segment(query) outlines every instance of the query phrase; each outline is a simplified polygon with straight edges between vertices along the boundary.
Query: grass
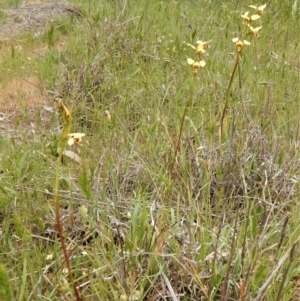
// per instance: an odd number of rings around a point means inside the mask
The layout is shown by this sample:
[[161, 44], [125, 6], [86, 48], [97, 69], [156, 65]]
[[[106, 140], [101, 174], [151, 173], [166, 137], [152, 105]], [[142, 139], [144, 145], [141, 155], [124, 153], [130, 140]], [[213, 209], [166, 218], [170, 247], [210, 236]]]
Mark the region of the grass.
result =
[[[82, 300], [299, 300], [299, 259], [298, 242], [300, 235], [299, 222], [299, 77], [300, 71], [298, 21], [300, 12], [295, 0], [283, 6], [280, 0], [269, 2], [262, 17], [260, 36], [243, 48], [240, 60], [240, 79], [236, 70], [228, 94], [227, 89], [236, 61], [236, 48], [232, 41], [243, 28], [241, 14], [251, 10], [247, 1], [205, 2], [200, 5], [198, 1], [105, 1], [99, 5], [98, 1], [73, 1], [80, 13], [67, 18], [61, 18], [45, 28], [44, 34], [38, 36], [28, 33], [0, 43], [1, 67], [0, 84], [4, 87], [15, 78], [37, 77], [41, 95], [53, 101], [53, 112], [40, 106], [31, 109], [20, 94], [8, 128], [3, 129], [0, 136], [0, 241], [0, 293], [10, 300], [10, 286], [15, 300], [76, 300], [71, 280], [66, 269], [58, 233], [55, 212], [55, 178], [59, 177], [60, 221], [75, 283]], [[57, 173], [57, 149], [63, 126], [54, 102], [54, 94], [59, 95], [73, 116], [73, 132], [86, 133], [80, 146], [66, 146], [67, 150], [77, 153], [83, 161], [79, 164], [65, 155]], [[201, 58], [207, 63], [195, 76], [187, 61], [195, 53], [186, 43], [194, 45], [197, 40], [212, 41]], [[14, 4], [8, 1], [2, 6]], [[220, 127], [223, 114], [222, 134]]]

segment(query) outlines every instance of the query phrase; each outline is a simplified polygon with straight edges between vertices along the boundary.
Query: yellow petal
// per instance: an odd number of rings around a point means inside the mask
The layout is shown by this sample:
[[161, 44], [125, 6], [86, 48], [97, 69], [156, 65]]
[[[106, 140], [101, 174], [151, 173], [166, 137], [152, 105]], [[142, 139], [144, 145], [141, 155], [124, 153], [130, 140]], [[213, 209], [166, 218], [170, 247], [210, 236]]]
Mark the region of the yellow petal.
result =
[[259, 6], [258, 9], [263, 11], [267, 5], [268, 4], [266, 4]]
[[189, 58], [188, 57], [187, 62], [189, 65], [193, 65], [195, 62], [193, 59]]
[[75, 138], [73, 139], [80, 138], [81, 138], [85, 136], [85, 134], [83, 133], [72, 133], [68, 134], [69, 139], [70, 138]]
[[186, 45], [196, 50], [196, 47], [190, 44], [184, 42], [185, 44]]
[[248, 6], [256, 10], [256, 13], [261, 15], [262, 13], [263, 15], [263, 10], [264, 10], [267, 4], [262, 5], [258, 6], [250, 5]]
[[198, 40], [196, 43], [197, 46], [198, 44], [197, 50], [199, 47], [199, 46], [203, 48], [201, 49], [206, 49], [210, 47], [209, 44], [212, 40], [206, 41], [202, 42], [204, 41]]
[[206, 62], [204, 61], [200, 61], [199, 63], [201, 67], [204, 67], [206, 64]]
[[232, 42], [236, 43], [239, 39], [240, 38], [234, 38], [233, 37]]
[[253, 29], [254, 32], [258, 32], [262, 27], [263, 26], [260, 26]]
[[69, 138], [67, 144], [68, 142], [69, 147], [70, 146], [74, 144], [74, 139], [73, 138]]
[[247, 19], [250, 17], [248, 16], [249, 14], [248, 10], [247, 12], [240, 16], [243, 18]]
[[246, 45], [250, 45], [251, 43], [246, 40], [245, 40], [242, 42]]
[[252, 15], [251, 18], [252, 21], [258, 20], [260, 17], [259, 15], [255, 14], [256, 15]]
[[206, 41], [202, 42], [204, 41], [199, 40], [195, 43], [197, 44], [201, 44], [204, 45], [209, 43], [213, 40]]

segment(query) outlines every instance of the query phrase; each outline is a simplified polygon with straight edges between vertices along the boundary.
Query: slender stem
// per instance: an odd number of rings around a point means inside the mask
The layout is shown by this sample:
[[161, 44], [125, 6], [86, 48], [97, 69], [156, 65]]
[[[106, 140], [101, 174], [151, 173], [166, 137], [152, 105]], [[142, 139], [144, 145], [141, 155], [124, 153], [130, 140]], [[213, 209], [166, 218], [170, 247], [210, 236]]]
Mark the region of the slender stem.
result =
[[230, 78], [226, 93], [225, 105], [224, 106], [221, 118], [220, 129], [219, 131], [220, 135], [220, 141], [222, 141], [223, 125], [225, 116], [227, 111], [229, 96], [230, 89], [232, 85], [234, 76], [237, 68], [239, 64], [240, 55], [238, 52], [237, 56], [236, 63], [235, 63], [233, 71]]
[[69, 134], [72, 124], [72, 119], [71, 114], [63, 104], [60, 108], [63, 108], [62, 114], [65, 120], [65, 125], [62, 132], [59, 146], [58, 157], [56, 165], [55, 182], [54, 188], [55, 202], [55, 207], [56, 223], [64, 258], [70, 279], [72, 283], [73, 288], [77, 301], [82, 301], [82, 298], [80, 296], [75, 283], [74, 280], [68, 255], [64, 240], [63, 232], [60, 220], [60, 212], [59, 189], [59, 174], [63, 155], [63, 151], [67, 142], [68, 136], [68, 132]]
[[182, 137], [184, 123], [188, 108], [192, 103], [194, 93], [194, 89], [195, 83], [196, 73], [195, 73], [191, 84], [189, 97], [187, 102], [186, 103], [183, 114], [181, 120], [180, 129], [178, 138], [174, 151], [174, 158], [171, 167], [171, 172], [172, 174], [175, 165], [176, 159], [177, 156], [180, 148], [181, 137]]
[[81, 301], [82, 300], [80, 296], [73, 278], [72, 272], [69, 259], [66, 248], [63, 235], [62, 227], [60, 221], [60, 211], [59, 190], [59, 171], [60, 169], [63, 152], [62, 148], [60, 148], [59, 153], [59, 154], [56, 166], [56, 170], [55, 189], [55, 207], [56, 223], [61, 245], [63, 252], [64, 258], [67, 268], [69, 276], [73, 286], [73, 288], [76, 298], [77, 301]]

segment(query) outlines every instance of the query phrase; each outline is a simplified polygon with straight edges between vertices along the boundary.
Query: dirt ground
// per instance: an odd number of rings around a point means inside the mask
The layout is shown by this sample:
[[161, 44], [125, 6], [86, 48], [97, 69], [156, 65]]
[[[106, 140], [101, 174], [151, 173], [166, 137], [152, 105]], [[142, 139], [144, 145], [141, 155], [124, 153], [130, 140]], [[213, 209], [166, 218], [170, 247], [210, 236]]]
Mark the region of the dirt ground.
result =
[[43, 30], [46, 24], [50, 23], [58, 17], [64, 16], [72, 14], [74, 10], [70, 4], [59, 2], [53, 2], [51, 3], [28, 3], [16, 7], [5, 9], [1, 9], [1, 11], [6, 17], [4, 24], [0, 24], [0, 40], [8, 40], [19, 34], [26, 32], [32, 32], [36, 35], [40, 34]]
[[[14, 41], [17, 40], [19, 35], [25, 32], [31, 32], [35, 37], [41, 34], [56, 18], [70, 15], [74, 13], [74, 9], [72, 5], [65, 2], [51, 2], [45, 3], [39, 2], [29, 3], [14, 7], [0, 10], [5, 16], [5, 21], [0, 26], [0, 42], [8, 45], [15, 44]], [[45, 91], [44, 85], [40, 83], [37, 76], [33, 74], [27, 78], [14, 77], [4, 85], [0, 86], [0, 131], [3, 135], [3, 130], [11, 127], [7, 125], [12, 123], [16, 117], [22, 115], [22, 109], [27, 108], [32, 114], [31, 121], [27, 120], [29, 125], [34, 118], [34, 109], [38, 108], [46, 115], [51, 111], [52, 101]]]

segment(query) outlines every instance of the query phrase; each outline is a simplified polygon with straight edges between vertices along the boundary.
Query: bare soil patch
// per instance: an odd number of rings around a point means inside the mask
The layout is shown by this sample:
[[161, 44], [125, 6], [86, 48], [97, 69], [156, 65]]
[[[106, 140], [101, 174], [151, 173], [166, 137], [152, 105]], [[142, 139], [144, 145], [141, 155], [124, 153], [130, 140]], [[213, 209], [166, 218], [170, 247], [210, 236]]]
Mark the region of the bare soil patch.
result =
[[[6, 16], [5, 23], [0, 25], [0, 42], [8, 41], [9, 45], [11, 40], [12, 42], [16, 36], [26, 32], [30, 32], [36, 35], [40, 34], [44, 31], [45, 27], [53, 22], [59, 17], [67, 16], [73, 14], [76, 10], [71, 4], [59, 2], [53, 2], [49, 3], [29, 3], [15, 7], [1, 10]], [[47, 103], [47, 97], [43, 93], [43, 88], [36, 76], [31, 76], [28, 78], [14, 78], [3, 86], [0, 86], [0, 102], [1, 110], [8, 111], [15, 110], [18, 106], [18, 102], [22, 101], [22, 106], [29, 107], [35, 107]]]
[[10, 81], [3, 87], [0, 90], [1, 93], [0, 98], [0, 107], [9, 110], [13, 110], [17, 109], [18, 103], [22, 103], [22, 106], [35, 108], [35, 107], [43, 105], [48, 99], [44, 96], [43, 96], [39, 87], [39, 80], [35, 77], [29, 77], [28, 79], [14, 78]]
[[[53, 111], [53, 105], [50, 99], [41, 89], [39, 80], [36, 76], [32, 76], [26, 79], [24, 78], [14, 78], [6, 83], [3, 87], [0, 88], [0, 134], [8, 135], [15, 134], [14, 126], [12, 126], [17, 118], [20, 122], [20, 126], [17, 133], [25, 132], [31, 135], [42, 131], [46, 128]], [[36, 126], [36, 109], [40, 109], [40, 117], [43, 126]]]
[[74, 13], [75, 9], [71, 4], [59, 2], [54, 2], [50, 3], [38, 3], [22, 5], [17, 7], [5, 9], [0, 10], [7, 16], [4, 24], [0, 25], [0, 40], [5, 40], [13, 38], [15, 36], [25, 32], [34, 32], [36, 35], [42, 32], [45, 25], [50, 23], [59, 17], [70, 15]]
[[[16, 76], [0, 86], [0, 131], [2, 134], [11, 132], [11, 125], [17, 117], [22, 120], [22, 127], [25, 131], [28, 130], [27, 124], [32, 126], [35, 118], [35, 109], [39, 108], [46, 119], [43, 118], [46, 124], [48, 119], [46, 115], [51, 116], [49, 109], [52, 105], [52, 101], [45, 91], [44, 85], [40, 82], [39, 77], [33, 74], [26, 77]], [[6, 46], [14, 45], [20, 34], [27, 32], [31, 33], [35, 36], [42, 34], [48, 26], [60, 17], [70, 16], [75, 13], [78, 17], [78, 10], [72, 5], [66, 2], [52, 2], [44, 3], [36, 1], [33, 3], [28, 3], [15, 7], [0, 10], [5, 15], [5, 19], [4, 23], [0, 24], [0, 41], [8, 45]], [[29, 114], [27, 117], [23, 114], [24, 108], [28, 110]], [[37, 49], [38, 54], [41, 49]], [[36, 46], [41, 48], [41, 45]]]

